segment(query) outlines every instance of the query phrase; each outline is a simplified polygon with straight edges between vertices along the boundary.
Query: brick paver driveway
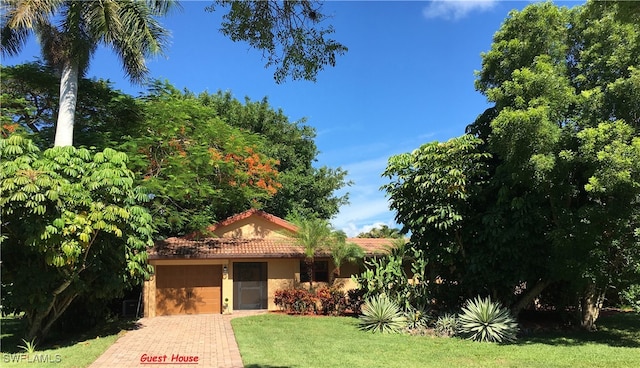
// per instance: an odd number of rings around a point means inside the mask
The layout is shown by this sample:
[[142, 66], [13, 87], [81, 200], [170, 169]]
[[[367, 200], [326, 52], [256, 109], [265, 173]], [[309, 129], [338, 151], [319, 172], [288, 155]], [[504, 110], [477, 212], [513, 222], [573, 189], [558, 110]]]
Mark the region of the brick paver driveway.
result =
[[135, 367], [139, 368], [168, 366], [175, 367], [185, 366], [190, 367], [217, 367], [234, 368], [243, 366], [237, 343], [231, 327], [230, 321], [232, 317], [237, 317], [253, 313], [241, 313], [232, 315], [181, 315], [139, 319], [140, 328], [128, 331], [120, 338], [89, 367], [94, 368], [104, 368]]

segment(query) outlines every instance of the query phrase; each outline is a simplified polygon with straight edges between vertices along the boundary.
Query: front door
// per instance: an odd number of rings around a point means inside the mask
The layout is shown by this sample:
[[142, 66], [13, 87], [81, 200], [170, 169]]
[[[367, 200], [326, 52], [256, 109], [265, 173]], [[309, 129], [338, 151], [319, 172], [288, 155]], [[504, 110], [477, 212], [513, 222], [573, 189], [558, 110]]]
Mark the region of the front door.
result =
[[236, 310], [259, 309], [267, 309], [267, 262], [237, 262], [233, 264], [233, 277], [234, 293], [233, 297], [234, 303], [233, 308]]

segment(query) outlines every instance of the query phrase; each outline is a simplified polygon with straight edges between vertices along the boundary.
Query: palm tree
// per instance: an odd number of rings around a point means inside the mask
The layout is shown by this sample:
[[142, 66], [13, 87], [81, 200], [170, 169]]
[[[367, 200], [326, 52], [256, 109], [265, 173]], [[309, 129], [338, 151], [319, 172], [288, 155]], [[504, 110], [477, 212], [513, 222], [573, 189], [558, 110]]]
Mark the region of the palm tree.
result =
[[60, 86], [59, 107], [54, 146], [68, 146], [73, 144], [74, 116], [78, 90], [78, 78], [87, 71], [90, 61], [98, 45], [102, 44], [111, 48], [119, 56], [125, 73], [133, 83], [141, 83], [149, 73], [144, 58], [163, 52], [169, 34], [154, 17], [166, 14], [176, 3], [174, 0], [88, 0], [84, 1], [44, 0], [10, 0], [2, 2], [2, 33], [1, 42], [3, 54], [17, 55], [25, 44], [31, 31], [38, 37], [44, 60], [60, 72]]
[[313, 280], [315, 256], [316, 252], [324, 249], [328, 249], [334, 241], [335, 237], [334, 233], [328, 221], [321, 219], [312, 218], [310, 219], [300, 219], [294, 222], [297, 227], [297, 231], [291, 234], [291, 237], [295, 239], [298, 244], [304, 248], [305, 260], [307, 267], [308, 276], [310, 288], [313, 288]]
[[331, 248], [331, 253], [335, 267], [334, 272], [336, 276], [340, 276], [340, 268], [344, 262], [355, 262], [364, 257], [364, 252], [361, 247], [354, 243], [346, 242], [346, 236], [339, 236], [334, 243]]

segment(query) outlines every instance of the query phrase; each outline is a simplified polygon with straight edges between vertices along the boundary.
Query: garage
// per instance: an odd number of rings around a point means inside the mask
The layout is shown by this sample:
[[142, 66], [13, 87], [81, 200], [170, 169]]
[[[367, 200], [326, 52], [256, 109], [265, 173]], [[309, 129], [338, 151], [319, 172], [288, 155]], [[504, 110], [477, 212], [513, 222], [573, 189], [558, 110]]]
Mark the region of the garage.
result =
[[156, 315], [195, 314], [206, 314], [221, 313], [222, 266], [218, 265], [192, 265], [188, 266], [180, 265], [162, 266], [158, 265], [155, 270], [156, 278]]

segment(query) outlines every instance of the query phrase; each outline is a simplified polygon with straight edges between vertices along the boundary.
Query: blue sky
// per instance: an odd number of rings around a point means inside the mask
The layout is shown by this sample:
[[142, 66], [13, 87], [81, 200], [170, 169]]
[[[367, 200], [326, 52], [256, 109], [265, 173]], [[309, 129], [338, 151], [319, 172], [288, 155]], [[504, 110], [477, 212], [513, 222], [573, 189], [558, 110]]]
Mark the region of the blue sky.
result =
[[[173, 12], [160, 21], [172, 33], [171, 44], [164, 56], [148, 61], [152, 77], [167, 80], [177, 87], [197, 92], [229, 91], [241, 101], [246, 95], [255, 101], [267, 96], [273, 107], [282, 109], [292, 122], [303, 118], [317, 130], [316, 144], [321, 152], [316, 166], [341, 167], [349, 172], [349, 179], [355, 183], [348, 189], [351, 204], [343, 207], [332, 223], [352, 236], [383, 223], [395, 228], [394, 213], [389, 210], [387, 198], [378, 188], [388, 182], [381, 175], [390, 156], [411, 151], [429, 141], [444, 141], [464, 133], [464, 128], [489, 106], [485, 98], [474, 90], [474, 71], [481, 69], [481, 53], [490, 50], [493, 35], [511, 9], [522, 9], [531, 2], [486, 0], [443, 1], [329, 1], [324, 4], [324, 13], [333, 16], [328, 20], [335, 28], [334, 38], [348, 47], [349, 51], [337, 60], [337, 67], [324, 69], [315, 82], [289, 81], [277, 85], [273, 79], [273, 69], [265, 69], [260, 52], [249, 48], [247, 44], [232, 42], [218, 32], [222, 13], [204, 12], [210, 1], [182, 1], [182, 10]], [[117, 58], [108, 50], [99, 49], [93, 60], [88, 76], [111, 80], [118, 89], [136, 95], [145, 88], [131, 85], [124, 77]], [[39, 50], [33, 39], [19, 57], [3, 59], [3, 64], [12, 65], [38, 58]], [[582, 2], [568, 2], [569, 7]]]

